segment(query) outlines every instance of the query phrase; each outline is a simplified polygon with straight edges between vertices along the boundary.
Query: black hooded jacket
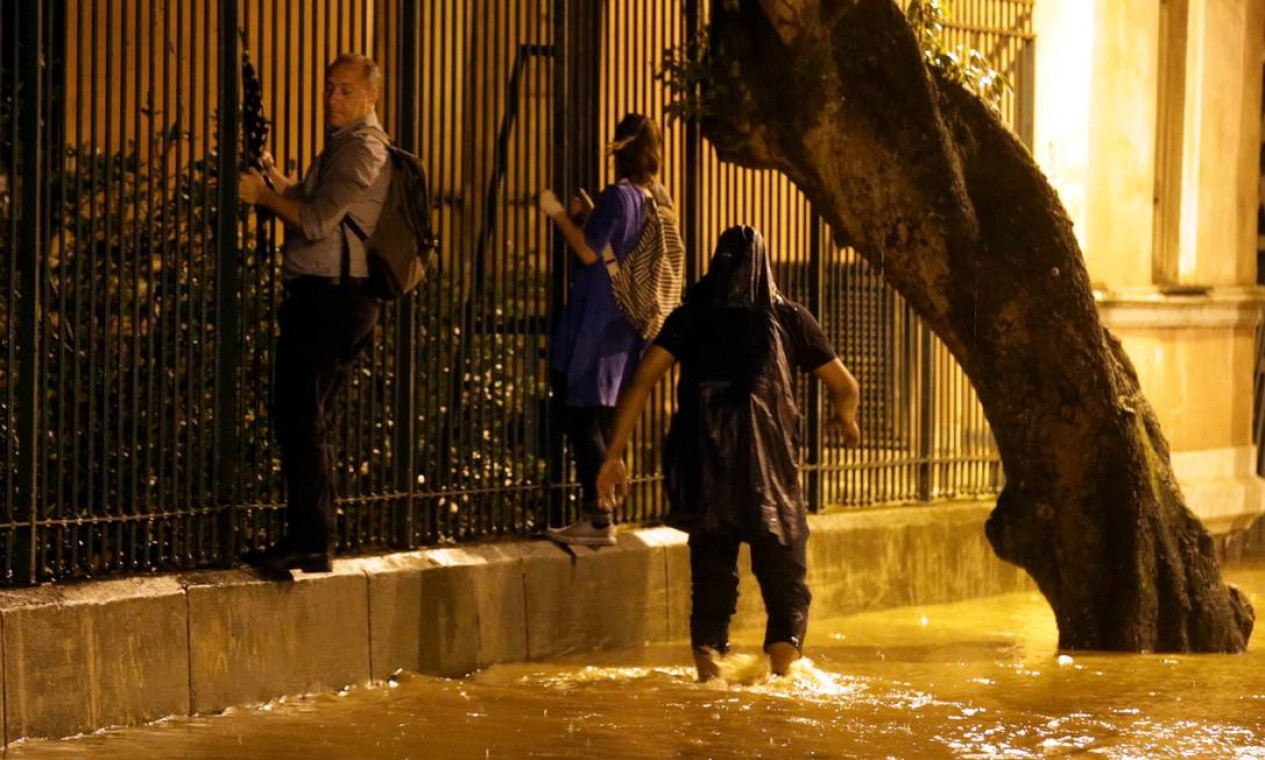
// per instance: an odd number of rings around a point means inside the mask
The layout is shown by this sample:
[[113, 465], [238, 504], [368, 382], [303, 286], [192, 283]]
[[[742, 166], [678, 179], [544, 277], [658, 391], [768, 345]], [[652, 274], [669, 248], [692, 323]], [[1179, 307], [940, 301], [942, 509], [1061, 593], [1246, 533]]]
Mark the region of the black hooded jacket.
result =
[[681, 363], [677, 405], [665, 447], [666, 486], [671, 509], [667, 522], [686, 531], [724, 532], [745, 535], [770, 533], [786, 545], [807, 532], [805, 509], [796, 478], [801, 418], [795, 402], [793, 366], [809, 372], [835, 357], [817, 322], [807, 311], [783, 297], [777, 289], [762, 236], [751, 227], [733, 227], [721, 235], [706, 276], [688, 290], [683, 305], [670, 315], [655, 343], [671, 353]]

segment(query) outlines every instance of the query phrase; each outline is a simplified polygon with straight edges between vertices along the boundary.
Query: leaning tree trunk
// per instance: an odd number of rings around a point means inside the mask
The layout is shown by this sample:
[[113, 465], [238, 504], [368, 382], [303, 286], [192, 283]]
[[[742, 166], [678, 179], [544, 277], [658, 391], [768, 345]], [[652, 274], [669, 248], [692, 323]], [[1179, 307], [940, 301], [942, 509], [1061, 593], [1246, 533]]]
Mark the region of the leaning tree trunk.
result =
[[953, 352], [977, 391], [1000, 450], [1007, 483], [985, 528], [997, 555], [1028, 570], [1054, 610], [1062, 647], [1136, 651], [1242, 651], [1250, 634], [1255, 614], [1243, 593], [1222, 583], [1211, 536], [1185, 506], [1170, 467], [1168, 447], [1120, 343], [1101, 325], [1080, 251], [1064, 209], [1025, 148], [977, 98], [924, 66], [919, 46], [901, 10], [890, 0], [713, 0], [703, 131], [725, 161], [783, 171], [798, 185], [845, 243], [854, 247], [899, 291]]

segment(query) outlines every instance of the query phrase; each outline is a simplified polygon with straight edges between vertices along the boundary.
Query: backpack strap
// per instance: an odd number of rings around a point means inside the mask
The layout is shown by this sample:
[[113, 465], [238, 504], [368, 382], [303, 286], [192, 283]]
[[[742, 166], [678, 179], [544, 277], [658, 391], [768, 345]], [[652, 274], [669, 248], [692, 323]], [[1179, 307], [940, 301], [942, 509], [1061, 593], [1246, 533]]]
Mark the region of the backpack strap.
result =
[[[366, 126], [359, 130], [359, 132], [371, 135], [382, 142], [389, 152], [393, 145], [391, 139], [383, 129], [377, 126]], [[342, 223], [347, 225], [358, 238], [363, 242], [367, 240], [369, 236], [350, 214], [344, 216]], [[391, 157], [388, 154], [388, 163]], [[344, 266], [349, 266], [346, 262]]]
[[[339, 225], [349, 228], [363, 244], [368, 241], [369, 236], [349, 212], [343, 218]], [[380, 126], [365, 126], [356, 132], [368, 134], [381, 141], [389, 152], [393, 144], [389, 136]], [[344, 243], [342, 249], [340, 281], [345, 284], [350, 278], [350, 246], [344, 234]]]
[[608, 274], [612, 277], [616, 276], [620, 270], [620, 266], [611, 246], [608, 242], [602, 252], [602, 259]]
[[344, 215], [343, 223], [348, 226], [358, 239], [364, 242], [368, 240], [369, 236], [350, 214]]
[[[656, 196], [647, 188], [633, 183], [626, 179], [621, 179], [620, 183], [635, 186], [643, 195], [643, 221], [642, 230], [638, 238], [638, 244], [649, 219], [649, 214], [658, 214]], [[613, 251], [612, 246], [608, 243], [601, 253], [601, 257], [609, 275], [616, 276], [620, 270], [620, 264]]]
[[352, 216], [348, 213], [343, 219], [339, 226], [344, 228], [340, 273], [340, 284], [347, 284], [350, 279], [350, 244], [346, 237], [345, 229], [350, 229], [362, 243], [366, 243], [368, 236]]

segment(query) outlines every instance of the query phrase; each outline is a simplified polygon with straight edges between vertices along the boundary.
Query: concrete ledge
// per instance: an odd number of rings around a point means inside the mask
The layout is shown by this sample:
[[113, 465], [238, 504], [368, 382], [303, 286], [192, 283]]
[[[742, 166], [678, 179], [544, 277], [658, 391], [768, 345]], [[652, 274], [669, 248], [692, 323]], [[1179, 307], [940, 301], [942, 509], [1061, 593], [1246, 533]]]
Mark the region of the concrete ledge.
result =
[[209, 572], [191, 576], [186, 590], [188, 602], [190, 708], [195, 713], [217, 712], [232, 705], [263, 702], [278, 696], [336, 690], [344, 686], [367, 683], [369, 676], [369, 630], [367, 580], [362, 571], [337, 563], [333, 573], [317, 575], [299, 574], [293, 583], [268, 582], [244, 571]]
[[1174, 473], [1180, 483], [1187, 505], [1215, 537], [1222, 538], [1243, 532], [1265, 512], [1265, 482], [1255, 474], [1256, 446], [1245, 446], [1219, 449], [1178, 452], [1172, 453], [1171, 460]]
[[524, 590], [520, 557], [531, 543], [517, 542], [430, 550], [362, 562], [369, 581], [370, 629], [374, 679], [382, 679], [399, 669], [448, 676], [461, 676], [492, 663], [527, 660]]
[[[436, 616], [423, 611], [422, 572], [434, 566], [426, 557], [409, 553], [365, 560], [362, 566], [367, 577], [370, 648], [370, 680], [384, 681], [398, 670], [417, 672], [434, 672], [423, 666], [423, 651], [442, 652], [445, 660], [456, 660], [449, 648], [436, 641], [423, 642], [422, 632], [427, 620]], [[451, 623], [443, 627], [458, 631], [462, 626]], [[473, 610], [473, 605], [463, 605], [467, 609]], [[475, 628], [472, 622], [466, 628]]]
[[813, 533], [809, 543], [809, 584], [814, 593], [813, 614], [817, 618], [849, 614], [865, 610], [974, 598], [1034, 588], [1025, 572], [996, 558], [984, 534], [983, 524], [992, 508], [991, 501], [871, 510], [855, 513], [836, 513], [819, 516], [810, 523]]
[[176, 577], [123, 579], [66, 587], [46, 587], [0, 594], [0, 620], [3, 626], [5, 717], [7, 737], [60, 737], [93, 730], [106, 725], [144, 723], [174, 714], [188, 714], [190, 703], [187, 610], [184, 591]]
[[650, 641], [664, 641], [669, 638], [667, 576], [663, 547], [656, 542], [644, 540], [636, 533], [620, 534], [618, 546], [600, 549], [577, 547], [571, 552], [556, 546], [537, 544], [537, 549], [523, 558], [526, 589], [529, 658], [537, 659], [579, 650], [640, 645]]
[[[983, 532], [983, 524], [992, 508], [992, 502], [955, 503], [811, 515], [808, 549], [808, 583], [813, 594], [811, 617], [817, 619], [846, 615], [867, 610], [968, 599], [1036, 588], [1024, 570], [997, 559]], [[659, 529], [672, 536], [658, 541], [664, 547], [667, 570], [668, 640], [681, 640], [689, 637], [690, 575], [687, 539], [683, 533]], [[745, 545], [739, 555], [740, 582], [738, 604], [732, 627], [760, 628], [764, 623], [763, 601], [750, 567], [750, 553]]]
[[1256, 563], [1265, 560], [1265, 519], [1258, 519], [1246, 529], [1239, 533], [1219, 537], [1217, 545], [1218, 557], [1223, 564], [1236, 563]]
[[[689, 638], [690, 578], [686, 535], [667, 528], [622, 532], [617, 547], [569, 551], [540, 540], [508, 541], [336, 561], [333, 574], [299, 575], [294, 583], [270, 583], [244, 571], [224, 571], [0, 592], [6, 742], [27, 736], [63, 736], [111, 725], [143, 723], [169, 715], [216, 712], [230, 706], [384, 680], [399, 669], [457, 677], [494, 663], [549, 657], [568, 652]], [[991, 503], [968, 503], [835, 513], [810, 518], [809, 574], [815, 619], [882, 607], [956, 600], [1032, 587], [1023, 572], [995, 559], [982, 531]], [[764, 611], [745, 548], [740, 558], [741, 596], [734, 627], [763, 627]]]
[[[664, 555], [666, 576], [668, 640], [688, 640], [690, 635], [689, 620], [691, 608], [691, 578], [687, 540], [687, 536], [679, 531], [660, 527], [660, 542]], [[740, 600], [750, 596], [740, 588]], [[749, 567], [749, 563], [740, 558], [740, 567]]]

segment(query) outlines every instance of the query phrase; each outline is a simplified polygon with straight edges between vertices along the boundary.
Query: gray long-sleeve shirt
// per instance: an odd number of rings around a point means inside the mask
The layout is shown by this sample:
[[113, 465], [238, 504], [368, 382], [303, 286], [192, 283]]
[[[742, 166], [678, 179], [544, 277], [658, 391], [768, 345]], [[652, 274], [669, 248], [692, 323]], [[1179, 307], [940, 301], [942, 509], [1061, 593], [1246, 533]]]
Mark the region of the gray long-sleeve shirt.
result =
[[341, 276], [343, 245], [347, 244], [350, 256], [349, 274], [354, 277], [365, 277], [368, 273], [365, 244], [342, 221], [349, 214], [367, 235], [372, 234], [387, 195], [390, 178], [387, 147], [379, 135], [380, 123], [373, 112], [363, 118], [327, 135], [325, 147], [312, 164], [302, 182], [291, 188], [289, 194], [300, 202], [300, 228], [287, 225], [284, 248], [283, 276], [287, 279], [304, 275], [336, 278]]

